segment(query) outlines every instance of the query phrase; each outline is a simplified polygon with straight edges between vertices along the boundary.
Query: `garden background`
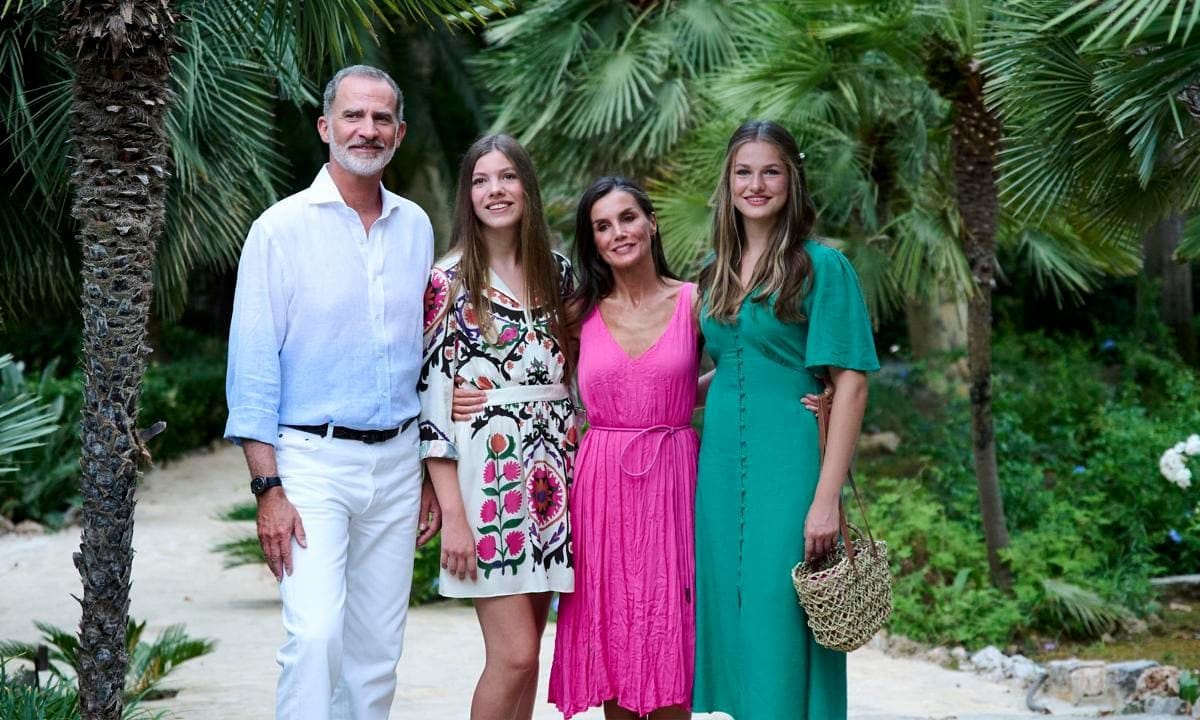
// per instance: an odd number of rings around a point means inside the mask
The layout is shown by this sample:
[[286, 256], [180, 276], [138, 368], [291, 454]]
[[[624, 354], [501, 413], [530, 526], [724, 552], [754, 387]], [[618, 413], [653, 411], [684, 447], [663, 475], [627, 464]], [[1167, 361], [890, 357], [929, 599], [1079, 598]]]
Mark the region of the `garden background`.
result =
[[[313, 129], [323, 82], [337, 67], [362, 60], [391, 71], [405, 92], [408, 132], [384, 183], [424, 206], [445, 249], [458, 156], [480, 132], [503, 129], [527, 143], [537, 163], [553, 227], [569, 249], [574, 199], [592, 177], [620, 171], [648, 184], [674, 269], [692, 277], [706, 254], [711, 197], [727, 136], [744, 118], [774, 118], [795, 132], [805, 153], [822, 239], [847, 253], [864, 284], [884, 368], [873, 380], [858, 469], [876, 531], [891, 545], [897, 605], [889, 630], [927, 643], [1003, 646], [1033, 656], [1142, 656], [1191, 668], [1200, 667], [1200, 619], [1161, 600], [1152, 579], [1200, 572], [1200, 496], [1187, 465], [1200, 446], [1200, 399], [1192, 263], [1200, 242], [1200, 0], [886, 0], [855, 2], [699, 0], [542, 0], [523, 3], [417, 0], [8, 2], [0, 6], [0, 262], [0, 383], [0, 524], [38, 523], [49, 533], [132, 508], [132, 494], [103, 484], [122, 466], [131, 482], [142, 445], [160, 465], [217, 441], [223, 428], [225, 347], [239, 247], [253, 218], [272, 202], [306, 186], [327, 153]], [[107, 580], [83, 573], [89, 598], [128, 590], [128, 540], [94, 546], [124, 564]], [[436, 548], [420, 554], [413, 601], [433, 600]], [[134, 91], [117, 87], [124, 61], [160, 66], [160, 73]], [[130, 105], [151, 108], [123, 129], [137, 146], [112, 148], [113, 128]], [[231, 561], [255, 561], [253, 540], [225, 547]], [[105, 436], [87, 418], [117, 419], [122, 432]], [[165, 433], [132, 435], [162, 419]]]

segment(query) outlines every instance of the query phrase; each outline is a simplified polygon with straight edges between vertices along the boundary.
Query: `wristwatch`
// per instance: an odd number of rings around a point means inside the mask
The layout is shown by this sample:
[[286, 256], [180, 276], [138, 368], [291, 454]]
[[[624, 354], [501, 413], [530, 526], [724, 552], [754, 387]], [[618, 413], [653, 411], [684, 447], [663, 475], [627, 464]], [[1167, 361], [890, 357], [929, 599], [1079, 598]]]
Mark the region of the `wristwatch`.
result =
[[282, 486], [281, 478], [277, 476], [255, 476], [250, 483], [250, 490], [256, 497], [261, 495], [271, 488]]

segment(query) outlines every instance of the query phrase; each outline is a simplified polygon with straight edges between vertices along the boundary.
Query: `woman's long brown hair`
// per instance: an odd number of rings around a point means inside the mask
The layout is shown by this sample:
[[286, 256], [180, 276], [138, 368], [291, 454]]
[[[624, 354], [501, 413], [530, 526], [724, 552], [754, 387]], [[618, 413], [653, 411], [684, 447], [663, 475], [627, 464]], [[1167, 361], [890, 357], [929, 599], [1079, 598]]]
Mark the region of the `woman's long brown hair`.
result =
[[545, 220], [543, 204], [533, 162], [526, 150], [512, 137], [504, 134], [492, 134], [480, 138], [466, 152], [460, 166], [451, 238], [452, 248], [460, 252], [459, 270], [455, 283], [463, 283], [485, 338], [493, 337], [491, 304], [487, 291], [490, 286], [489, 257], [481, 223], [475, 213], [471, 196], [471, 182], [477, 160], [494, 150], [505, 155], [513, 165], [524, 191], [524, 209], [518, 230], [517, 257], [523, 271], [527, 307], [544, 309], [556, 336], [562, 305], [559, 265], [552, 254], [549, 229]]
[[[812, 273], [812, 262], [804, 246], [815, 221], [815, 209], [808, 192], [802, 159], [794, 136], [779, 124], [771, 121], [750, 120], [741, 125], [729, 139], [723, 170], [716, 193], [716, 208], [711, 238], [716, 259], [701, 270], [699, 281], [700, 292], [706, 300], [705, 312], [721, 322], [732, 322], [737, 316], [745, 296], [750, 293], [752, 301], [762, 303], [775, 296], [775, 315], [784, 322], [798, 322], [804, 319], [802, 304]], [[736, 152], [749, 142], [766, 142], [776, 147], [786, 168], [788, 183], [788, 197], [777, 218], [770, 244], [752, 272], [748, 292], [742, 289], [739, 273], [744, 247], [745, 230], [742, 216], [733, 204], [731, 180]]]

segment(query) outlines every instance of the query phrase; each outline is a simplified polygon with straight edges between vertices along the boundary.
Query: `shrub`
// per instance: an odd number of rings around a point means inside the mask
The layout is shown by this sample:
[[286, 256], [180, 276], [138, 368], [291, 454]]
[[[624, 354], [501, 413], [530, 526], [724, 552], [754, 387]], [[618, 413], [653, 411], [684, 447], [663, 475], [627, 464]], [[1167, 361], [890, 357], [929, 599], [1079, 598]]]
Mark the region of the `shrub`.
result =
[[972, 644], [1010, 641], [1037, 634], [1095, 637], [1155, 608], [1149, 578], [1156, 574], [1195, 572], [1200, 560], [1196, 497], [1165, 480], [1158, 472], [1158, 455], [1188, 433], [1200, 432], [1200, 407], [1195, 372], [1177, 359], [1172, 349], [1143, 338], [1122, 337], [1120, 342], [1010, 334], [997, 336], [994, 363], [994, 412], [999, 474], [1012, 543], [1004, 555], [1013, 570], [1016, 588], [1010, 597], [994, 591], [989, 585], [968, 432], [969, 404], [960, 393], [931, 399], [926, 387], [942, 385], [936, 365], [915, 365], [908, 371], [883, 375], [873, 386], [866, 426], [898, 432], [905, 438], [898, 455], [862, 459], [881, 533], [892, 548], [897, 576], [894, 630], [927, 641]]
[[[126, 674], [125, 695], [129, 704], [156, 698], [158, 683], [179, 665], [214, 650], [215, 641], [192, 638], [185, 634], [183, 625], [172, 625], [163, 630], [153, 642], [142, 641], [146, 623], [129, 618], [126, 632], [126, 646], [129, 659]], [[56, 689], [45, 698], [50, 701], [74, 692], [70, 685], [77, 673], [79, 641], [74, 633], [44, 623], [36, 622], [43, 641], [52, 648], [49, 654], [51, 675], [55, 678]], [[0, 641], [0, 661], [20, 660], [33, 663], [37, 654], [37, 644], [17, 641]], [[0, 717], [26, 717], [22, 715], [7, 715], [0, 711]], [[69, 717], [58, 715], [48, 715], [48, 717]]]
[[[0, 475], [0, 513], [15, 521], [32, 519], [53, 528], [61, 527], [71, 508], [79, 505], [79, 420], [82, 407], [83, 375], [77, 371], [65, 378], [54, 379], [43, 377], [36, 389], [59, 409], [58, 429], [41, 439], [45, 443], [40, 447], [24, 450], [12, 456], [16, 472]], [[144, 427], [163, 419], [167, 424], [166, 430], [151, 440], [147, 446], [155, 462], [174, 460], [190, 450], [205, 446], [221, 437], [227, 413], [224, 394], [225, 359], [223, 347], [208, 339], [193, 346], [201, 354], [174, 362], [149, 365], [143, 382], [139, 417]]]

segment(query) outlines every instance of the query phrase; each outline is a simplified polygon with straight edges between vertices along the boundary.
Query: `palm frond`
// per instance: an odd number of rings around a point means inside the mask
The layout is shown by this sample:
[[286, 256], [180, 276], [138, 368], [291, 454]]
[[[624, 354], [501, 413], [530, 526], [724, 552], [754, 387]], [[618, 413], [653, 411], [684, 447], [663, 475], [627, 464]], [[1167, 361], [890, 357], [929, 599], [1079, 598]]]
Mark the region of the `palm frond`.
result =
[[221, 543], [213, 547], [213, 551], [225, 555], [224, 568], [232, 568], [244, 565], [265, 564], [265, 557], [261, 548], [261, 544], [256, 536], [250, 535]]
[[59, 411], [54, 405], [45, 403], [38, 397], [27, 390], [21, 366], [13, 362], [13, 355], [0, 355], [0, 473], [11, 472], [16, 469], [4, 463], [14, 453], [40, 445], [39, 439], [56, 431]]
[[143, 642], [138, 638], [126, 644], [130, 647], [130, 655], [126, 678], [126, 694], [134, 697], [143, 696], [151, 690], [167, 675], [179, 665], [189, 660], [213, 652], [217, 643], [209, 639], [199, 639], [188, 636], [183, 625], [171, 625], [160, 632], [152, 643]]
[[1059, 580], [1046, 579], [1041, 582], [1044, 593], [1044, 610], [1059, 626], [1065, 632], [1072, 635], [1095, 638], [1118, 629], [1129, 619], [1128, 613], [1122, 608], [1105, 600], [1095, 593], [1076, 585]]
[[1116, 42], [1128, 45], [1147, 34], [1163, 35], [1168, 43], [1176, 41], [1187, 43], [1200, 22], [1200, 0], [1080, 0], [1064, 10], [1051, 20], [1049, 27], [1061, 26], [1073, 31], [1086, 28], [1087, 33], [1083, 40], [1083, 49]]

